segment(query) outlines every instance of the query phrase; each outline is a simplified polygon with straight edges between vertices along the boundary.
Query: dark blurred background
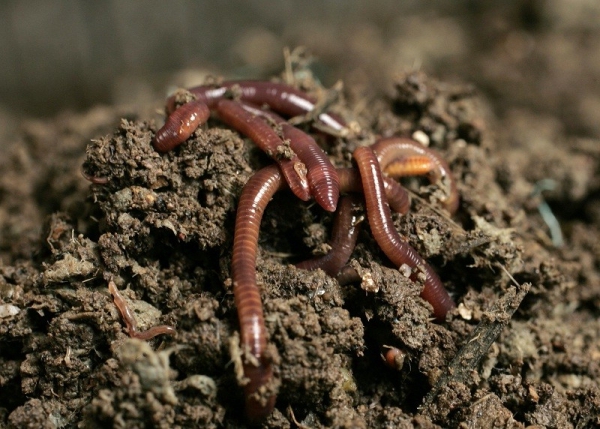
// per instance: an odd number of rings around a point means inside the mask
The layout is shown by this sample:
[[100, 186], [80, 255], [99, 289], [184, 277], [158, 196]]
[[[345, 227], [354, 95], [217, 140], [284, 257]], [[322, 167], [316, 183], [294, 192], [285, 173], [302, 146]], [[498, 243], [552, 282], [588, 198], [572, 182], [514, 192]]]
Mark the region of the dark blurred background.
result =
[[174, 85], [199, 84], [207, 73], [227, 77], [265, 77], [282, 72], [284, 47], [306, 46], [318, 59], [313, 68], [326, 86], [342, 78], [347, 84], [370, 81], [375, 89], [385, 90], [398, 72], [418, 69], [444, 80], [473, 83], [501, 118], [517, 109], [530, 110], [556, 118], [571, 134], [600, 136], [600, 2], [593, 0], [428, 1], [418, 0], [372, 0], [238, 1], [144, 0], [132, 1], [98, 0], [87, 2], [71, 0], [13, 0], [0, 3], [0, 107], [12, 115], [47, 116], [66, 109], [81, 110], [97, 104], [156, 103]]

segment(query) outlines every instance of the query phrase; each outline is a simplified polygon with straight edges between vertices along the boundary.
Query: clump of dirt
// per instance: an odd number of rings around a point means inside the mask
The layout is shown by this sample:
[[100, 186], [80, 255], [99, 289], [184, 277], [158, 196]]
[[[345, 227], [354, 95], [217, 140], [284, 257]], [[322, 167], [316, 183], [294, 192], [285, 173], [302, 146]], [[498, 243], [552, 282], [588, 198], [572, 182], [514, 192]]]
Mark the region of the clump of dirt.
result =
[[[276, 408], [264, 427], [462, 427], [585, 427], [600, 423], [600, 350], [598, 308], [600, 302], [597, 192], [600, 155], [595, 146], [582, 142], [571, 149], [558, 149], [536, 142], [509, 150], [495, 141], [495, 119], [472, 87], [439, 82], [419, 72], [398, 76], [394, 89], [384, 96], [348, 89], [346, 97], [330, 97], [330, 108], [353, 124], [351, 136], [320, 139], [337, 166], [349, 165], [353, 149], [383, 136], [416, 134], [445, 156], [457, 180], [462, 204], [453, 219], [440, 207], [436, 186], [417, 180], [405, 182], [413, 194], [411, 212], [393, 218], [398, 230], [436, 270], [459, 305], [442, 324], [432, 320], [430, 305], [418, 297], [422, 286], [407, 279], [385, 259], [365, 224], [350, 263], [368, 283], [342, 286], [321, 272], [305, 272], [290, 265], [325, 249], [332, 216], [284, 191], [275, 196], [263, 218], [257, 267], [279, 390]], [[235, 212], [240, 190], [253, 172], [271, 161], [251, 143], [213, 118], [178, 149], [159, 155], [150, 144], [158, 124], [114, 109], [97, 109], [85, 115], [67, 115], [48, 122], [28, 122], [4, 158], [0, 183], [0, 387], [0, 425], [10, 427], [244, 427], [243, 397], [234, 372], [230, 344], [238, 329], [229, 274]], [[134, 310], [141, 330], [161, 323], [176, 326], [176, 336], [161, 336], [146, 343], [128, 338], [106, 286], [112, 278]], [[545, 202], [560, 219], [566, 245], [555, 247], [538, 209]], [[402, 358], [393, 370], [381, 358], [392, 347], [402, 350]], [[537, 192], [536, 182], [549, 178], [560, 184], [550, 194]], [[322, 98], [328, 94], [309, 79], [296, 84]], [[535, 131], [536, 122], [521, 118], [523, 130]], [[82, 144], [93, 137], [83, 160]], [[78, 173], [81, 164], [90, 183]]]

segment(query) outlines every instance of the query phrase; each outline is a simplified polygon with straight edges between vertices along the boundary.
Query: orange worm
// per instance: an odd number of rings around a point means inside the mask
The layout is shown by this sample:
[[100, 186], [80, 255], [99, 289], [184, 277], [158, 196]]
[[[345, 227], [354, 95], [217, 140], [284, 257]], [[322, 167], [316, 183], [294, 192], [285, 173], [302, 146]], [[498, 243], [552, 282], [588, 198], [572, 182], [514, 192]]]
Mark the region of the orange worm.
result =
[[384, 170], [388, 176], [396, 178], [408, 176], [425, 175], [429, 174], [437, 167], [430, 157], [421, 155], [414, 155], [412, 156], [404, 156], [388, 164]]

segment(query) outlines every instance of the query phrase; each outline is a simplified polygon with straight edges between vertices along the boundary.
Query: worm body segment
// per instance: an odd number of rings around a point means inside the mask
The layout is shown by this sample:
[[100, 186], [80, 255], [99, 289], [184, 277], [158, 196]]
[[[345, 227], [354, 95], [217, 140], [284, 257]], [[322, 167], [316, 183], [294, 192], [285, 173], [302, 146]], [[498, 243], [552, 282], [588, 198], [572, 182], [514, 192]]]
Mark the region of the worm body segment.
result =
[[324, 151], [320, 148], [312, 137], [303, 131], [287, 123], [281, 123], [283, 138], [289, 139], [291, 148], [295, 151], [300, 159], [305, 163], [308, 170], [308, 177], [309, 185], [316, 202], [326, 210], [331, 212], [335, 211], [338, 202], [340, 190], [338, 174], [335, 168], [331, 163]]
[[274, 394], [265, 403], [259, 400], [259, 391], [273, 378], [273, 370], [271, 361], [265, 354], [267, 343], [265, 326], [260, 291], [256, 281], [256, 262], [260, 224], [265, 208], [276, 191], [283, 187], [285, 183], [278, 168], [272, 165], [259, 170], [245, 185], [240, 198], [236, 219], [232, 260], [231, 264], [234, 296], [240, 327], [242, 349], [250, 353], [253, 360], [244, 359], [244, 374], [250, 380], [244, 387], [246, 402], [246, 413], [249, 421], [259, 421], [271, 413], [275, 402]]
[[[408, 193], [405, 188], [397, 182], [384, 176], [384, 189], [388, 203], [393, 211], [402, 214], [406, 214], [410, 207], [410, 198]], [[355, 168], [339, 168], [337, 170], [340, 183], [340, 189], [344, 192], [358, 192], [362, 194], [363, 190], [360, 173]]]
[[210, 111], [207, 105], [203, 101], [196, 100], [184, 104], [168, 116], [165, 123], [156, 133], [153, 141], [153, 145], [156, 150], [160, 152], [167, 152], [175, 148], [188, 139], [191, 135], [199, 126], [207, 121], [210, 115]]
[[384, 170], [387, 175], [396, 178], [408, 176], [423, 175], [429, 174], [436, 169], [436, 165], [429, 156], [415, 155], [413, 156], [408, 156], [402, 157], [388, 164]]

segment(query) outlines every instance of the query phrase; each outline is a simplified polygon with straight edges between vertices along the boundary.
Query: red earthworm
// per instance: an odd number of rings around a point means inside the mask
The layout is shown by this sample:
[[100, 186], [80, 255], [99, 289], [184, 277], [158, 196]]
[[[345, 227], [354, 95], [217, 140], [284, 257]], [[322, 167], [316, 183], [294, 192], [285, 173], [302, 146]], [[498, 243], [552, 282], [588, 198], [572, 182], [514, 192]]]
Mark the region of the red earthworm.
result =
[[267, 345], [266, 334], [260, 291], [256, 281], [256, 262], [260, 224], [265, 208], [275, 192], [285, 186], [280, 170], [274, 164], [260, 170], [251, 177], [242, 190], [237, 210], [232, 259], [231, 264], [234, 296], [240, 327], [242, 349], [250, 354], [251, 359], [245, 358], [243, 363], [244, 375], [249, 381], [244, 387], [246, 402], [246, 414], [249, 420], [255, 422], [259, 421], [271, 413], [275, 403], [275, 394], [271, 395], [266, 401], [260, 401], [260, 395], [265, 393], [265, 387], [273, 377], [272, 361], [265, 353]]
[[406, 352], [398, 348], [389, 346], [383, 346], [384, 349], [386, 349], [385, 353], [382, 353], [381, 356], [385, 363], [392, 369], [400, 371], [404, 365], [406, 357]]
[[298, 156], [298, 157], [306, 166], [308, 172], [307, 176], [309, 187], [316, 202], [326, 210], [331, 212], [335, 211], [339, 197], [339, 180], [337, 172], [327, 155], [310, 135], [288, 123], [278, 115], [272, 112], [260, 109], [248, 103], [240, 102], [243, 107], [251, 113], [255, 115], [264, 117], [281, 127], [282, 137], [288, 140], [291, 148]]
[[237, 102], [225, 99], [217, 101], [216, 109], [220, 117], [224, 122], [252, 140], [256, 145], [276, 161], [280, 167], [284, 176], [292, 191], [296, 196], [302, 200], [306, 201], [310, 199], [310, 193], [307, 178], [307, 170], [305, 164], [300, 161], [298, 155], [294, 154], [289, 158], [285, 158], [278, 156], [278, 150], [283, 147], [284, 143], [273, 129], [259, 117], [252, 114]]
[[430, 179], [433, 183], [442, 180], [446, 180], [449, 187], [449, 193], [447, 198], [442, 202], [444, 206], [451, 214], [455, 213], [458, 208], [459, 202], [459, 197], [455, 180], [447, 163], [438, 153], [409, 138], [403, 137], [391, 137], [380, 139], [375, 143], [371, 147], [376, 154], [383, 171], [391, 175], [394, 173], [388, 173], [388, 168], [393, 169], [394, 162], [402, 162], [403, 157], [424, 156], [430, 159], [435, 167], [430, 172]]
[[86, 174], [82, 169], [81, 173], [84, 178], [93, 184], [104, 184], [108, 183], [109, 179], [105, 176], [102, 176], [98, 177]]
[[114, 302], [122, 317], [130, 337], [144, 340], [148, 340], [158, 335], [164, 334], [175, 335], [176, 331], [173, 327], [165, 325], [155, 326], [143, 331], [138, 331], [137, 326], [137, 322], [133, 313], [117, 288], [114, 282], [111, 279], [108, 284], [109, 291], [113, 297]]
[[308, 172], [309, 186], [312, 185], [311, 189], [316, 202], [326, 210], [331, 212], [335, 211], [338, 203], [340, 189], [337, 171], [325, 153], [310, 135], [288, 123], [281, 123], [283, 137], [289, 140], [291, 148], [297, 153], [299, 158], [305, 162]]
[[[393, 211], [402, 214], [406, 214], [410, 207], [410, 198], [408, 192], [397, 182], [389, 178], [385, 177], [383, 179], [385, 192], [388, 203]], [[337, 170], [340, 183], [340, 189], [344, 192], [363, 192], [363, 189], [360, 174], [355, 168], [339, 168]]]
[[330, 243], [331, 249], [326, 255], [319, 257], [310, 259], [296, 264], [297, 268], [308, 270], [315, 270], [319, 268], [326, 272], [330, 276], [335, 277], [343, 266], [347, 263], [356, 244], [359, 230], [360, 219], [356, 212], [355, 208], [359, 201], [356, 196], [349, 195], [341, 198], [336, 213], [332, 230], [332, 237]]
[[[211, 107], [220, 99], [227, 95], [227, 91], [235, 88], [239, 90], [239, 99], [259, 106], [265, 104], [278, 113], [289, 116], [296, 116], [309, 113], [315, 108], [316, 100], [303, 92], [287, 84], [264, 81], [241, 80], [239, 81], [228, 81], [218, 86], [210, 85], [203, 85], [188, 89], [191, 93]], [[346, 126], [343, 120], [335, 115], [327, 112], [319, 113], [318, 119], [328, 127], [337, 131], [343, 130]], [[171, 96], [167, 101], [167, 112], [173, 112], [175, 108], [175, 96]]]
[[443, 320], [447, 312], [452, 309], [455, 305], [438, 276], [420, 255], [407, 243], [401, 239], [392, 222], [390, 209], [384, 197], [384, 188], [382, 172], [376, 156], [371, 147], [359, 147], [354, 151], [353, 156], [357, 164], [361, 176], [366, 203], [367, 215], [373, 236], [387, 257], [398, 267], [406, 263], [412, 270], [411, 280], [415, 281], [417, 277], [417, 268], [423, 267], [426, 277], [421, 297], [430, 303], [433, 307], [435, 317], [439, 320]]
[[210, 115], [210, 111], [207, 105], [201, 100], [195, 100], [182, 105], [168, 116], [164, 125], [157, 131], [153, 140], [154, 149], [160, 152], [168, 152], [187, 140], [190, 136], [199, 126], [207, 121]]
[[347, 266], [342, 267], [336, 277], [338, 283], [342, 286], [352, 283], [360, 282], [362, 279], [356, 269], [349, 265], [345, 265]]

